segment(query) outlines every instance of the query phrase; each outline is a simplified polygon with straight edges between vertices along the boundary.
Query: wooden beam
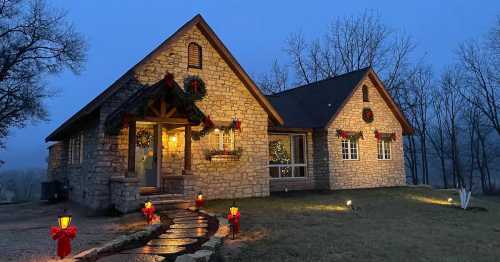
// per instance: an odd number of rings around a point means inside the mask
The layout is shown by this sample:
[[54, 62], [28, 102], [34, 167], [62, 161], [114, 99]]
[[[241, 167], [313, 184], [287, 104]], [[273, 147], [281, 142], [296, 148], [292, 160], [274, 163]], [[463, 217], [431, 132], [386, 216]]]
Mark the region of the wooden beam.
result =
[[135, 174], [135, 155], [136, 135], [136, 122], [132, 120], [129, 124], [129, 128], [128, 147], [128, 172], [127, 176], [131, 176], [131, 174]]
[[165, 101], [162, 98], [160, 101], [160, 116], [163, 117], [166, 115], [166, 110], [167, 106]]
[[170, 117], [176, 112], [176, 108], [174, 107], [170, 109], [165, 115], [165, 117], [169, 118]]
[[182, 118], [175, 118], [157, 117], [145, 117], [141, 118], [136, 118], [137, 121], [141, 121], [152, 122], [168, 124], [173, 124], [188, 125], [189, 123], [190, 122], [186, 119]]
[[191, 156], [191, 145], [192, 133], [191, 126], [186, 124], [185, 129], [185, 135], [184, 154], [184, 174], [191, 174], [192, 163]]
[[148, 103], [148, 108], [157, 116], [161, 116], [161, 114], [154, 106], [154, 100], [149, 100]]

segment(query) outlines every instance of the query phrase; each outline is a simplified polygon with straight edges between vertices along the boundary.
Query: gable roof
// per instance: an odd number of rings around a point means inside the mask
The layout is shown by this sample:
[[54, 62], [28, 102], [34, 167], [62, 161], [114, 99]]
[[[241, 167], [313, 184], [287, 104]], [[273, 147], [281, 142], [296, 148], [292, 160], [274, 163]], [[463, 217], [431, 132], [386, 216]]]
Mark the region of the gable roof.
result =
[[55, 130], [46, 138], [46, 142], [60, 140], [78, 122], [84, 118], [92, 114], [110, 97], [118, 91], [124, 82], [128, 80], [132, 77], [134, 72], [139, 70], [163, 51], [172, 43], [191, 29], [196, 26], [200, 30], [219, 53], [229, 66], [235, 73], [268, 114], [271, 121], [277, 124], [283, 124], [283, 119], [278, 112], [266, 98], [262, 93], [257, 86], [214, 32], [199, 13], [180, 28], [150, 53], [146, 56], [100, 94]]
[[402, 126], [404, 134], [410, 134], [414, 131], [405, 117], [383, 86], [380, 80], [371, 67], [367, 67], [341, 75], [301, 86], [275, 94], [267, 96], [270, 101], [283, 117], [285, 121], [284, 128], [323, 128], [328, 126], [335, 118], [360, 84], [368, 77], [372, 80], [383, 98]]

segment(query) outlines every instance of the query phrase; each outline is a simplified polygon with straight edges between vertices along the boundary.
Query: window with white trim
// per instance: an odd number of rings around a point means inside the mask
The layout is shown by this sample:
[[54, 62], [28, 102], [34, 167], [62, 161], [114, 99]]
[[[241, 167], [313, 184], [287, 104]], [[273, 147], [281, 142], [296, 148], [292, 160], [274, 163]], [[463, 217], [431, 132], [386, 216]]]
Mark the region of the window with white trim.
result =
[[83, 132], [81, 132], [76, 135], [71, 137], [70, 137], [69, 141], [68, 150], [68, 164], [73, 165], [82, 163], [84, 154], [83, 151]]
[[231, 129], [223, 130], [216, 128], [211, 134], [210, 138], [210, 142], [212, 150], [230, 151], [234, 150], [235, 146], [234, 137], [234, 131]]
[[359, 159], [358, 152], [358, 142], [356, 138], [350, 138], [348, 139], [342, 139], [341, 143], [342, 147], [342, 158], [345, 160], [357, 160]]
[[271, 134], [269, 137], [269, 167], [270, 177], [274, 179], [285, 178], [300, 178], [305, 177], [306, 171], [306, 142], [305, 135], [301, 134]]
[[383, 140], [379, 140], [377, 144], [378, 152], [378, 159], [381, 160], [387, 160], [391, 159], [391, 141], [382, 139]]

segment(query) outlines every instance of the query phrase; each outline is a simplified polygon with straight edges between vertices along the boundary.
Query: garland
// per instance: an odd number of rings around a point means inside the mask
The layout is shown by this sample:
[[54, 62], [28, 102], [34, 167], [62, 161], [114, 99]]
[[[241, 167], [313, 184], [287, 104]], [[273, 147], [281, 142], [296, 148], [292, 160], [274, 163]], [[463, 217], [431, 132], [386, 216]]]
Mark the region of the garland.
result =
[[139, 147], [144, 148], [148, 148], [153, 142], [153, 135], [149, 130], [145, 129], [141, 129], [137, 131], [136, 145]]
[[232, 156], [241, 157], [241, 156], [243, 152], [242, 148], [238, 148], [234, 150], [209, 150], [205, 151], [205, 156], [209, 161], [212, 156], [221, 155]]
[[206, 87], [204, 82], [200, 77], [196, 76], [189, 76], [184, 79], [184, 89], [186, 93], [187, 96], [193, 101], [195, 101], [203, 99], [206, 94]]
[[352, 138], [356, 139], [363, 138], [363, 134], [362, 131], [357, 132], [353, 131], [347, 131], [339, 129], [337, 129], [337, 137], [339, 137], [343, 139], [352, 139]]
[[212, 130], [216, 128], [217, 128], [223, 131], [234, 130], [241, 131], [241, 121], [235, 118], [233, 120], [229, 126], [215, 126], [209, 115], [204, 117], [201, 121], [203, 125], [203, 129], [197, 132], [193, 132], [192, 137], [194, 140], [198, 140], [202, 137], [206, 135]]
[[396, 134], [394, 133], [382, 133], [377, 131], [379, 130], [375, 130], [374, 133], [374, 135], [377, 140], [377, 141], [384, 140], [390, 140], [395, 141], [396, 139]]

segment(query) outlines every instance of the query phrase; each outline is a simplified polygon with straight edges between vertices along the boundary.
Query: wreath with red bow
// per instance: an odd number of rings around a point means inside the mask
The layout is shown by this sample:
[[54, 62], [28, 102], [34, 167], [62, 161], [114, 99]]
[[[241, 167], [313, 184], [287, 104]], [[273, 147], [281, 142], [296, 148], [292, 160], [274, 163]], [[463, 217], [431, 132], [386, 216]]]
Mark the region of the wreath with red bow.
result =
[[374, 116], [373, 111], [369, 108], [364, 108], [362, 114], [363, 119], [366, 123], [370, 123], [373, 122], [374, 118]]
[[200, 77], [196, 76], [189, 76], [184, 79], [184, 89], [187, 95], [194, 101], [201, 100], [206, 94], [206, 87], [204, 82]]

